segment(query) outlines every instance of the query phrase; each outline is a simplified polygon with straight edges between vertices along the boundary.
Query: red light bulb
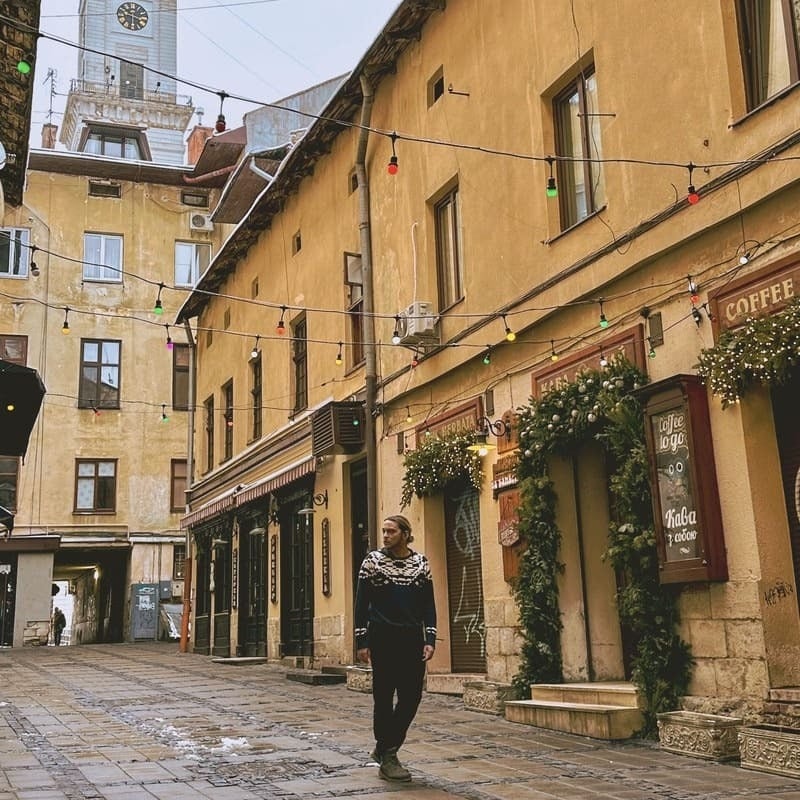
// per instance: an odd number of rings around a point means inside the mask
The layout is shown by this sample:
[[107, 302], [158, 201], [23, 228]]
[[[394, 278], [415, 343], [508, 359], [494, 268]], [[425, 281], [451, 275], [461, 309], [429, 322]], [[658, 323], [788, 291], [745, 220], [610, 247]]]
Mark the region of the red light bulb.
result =
[[689, 185], [687, 199], [690, 205], [694, 205], [698, 203], [700, 199], [699, 195], [695, 189], [694, 185]]
[[398, 160], [397, 156], [393, 155], [390, 159], [387, 169], [388, 173], [391, 175], [397, 174], [399, 167]]

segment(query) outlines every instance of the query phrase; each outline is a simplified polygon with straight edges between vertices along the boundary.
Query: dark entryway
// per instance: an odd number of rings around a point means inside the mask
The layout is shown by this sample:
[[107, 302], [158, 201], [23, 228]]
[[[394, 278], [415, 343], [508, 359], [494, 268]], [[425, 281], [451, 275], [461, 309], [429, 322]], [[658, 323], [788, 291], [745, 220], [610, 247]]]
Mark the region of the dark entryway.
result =
[[0, 558], [0, 646], [11, 646], [13, 643], [14, 625], [17, 553], [4, 553]]
[[[774, 389], [772, 393], [774, 420], [780, 458], [783, 486], [791, 541], [795, 586], [800, 586], [800, 428], [797, 411], [800, 406], [800, 374], [796, 374], [785, 386]], [[800, 594], [795, 592], [796, 599], [800, 604]]]
[[281, 498], [279, 508], [281, 555], [281, 622], [282, 656], [313, 656], [313, 624], [314, 608], [313, 585], [313, 549], [314, 513], [298, 513], [309, 506], [309, 490], [303, 490]]
[[451, 484], [445, 492], [444, 501], [451, 648], [451, 670], [455, 673], [486, 673], [484, 604], [482, 588], [482, 565], [478, 491], [465, 481]]
[[267, 614], [266, 593], [266, 559], [265, 552], [266, 530], [266, 513], [259, 516], [245, 518], [240, 521], [239, 534], [239, 628], [238, 633], [239, 655], [250, 656], [266, 656], [266, 618]]

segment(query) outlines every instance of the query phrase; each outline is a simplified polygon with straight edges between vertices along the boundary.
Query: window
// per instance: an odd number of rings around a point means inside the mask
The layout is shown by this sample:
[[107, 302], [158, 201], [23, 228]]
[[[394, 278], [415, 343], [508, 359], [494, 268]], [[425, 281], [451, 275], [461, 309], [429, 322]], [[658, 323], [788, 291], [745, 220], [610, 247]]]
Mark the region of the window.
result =
[[345, 253], [345, 282], [347, 289], [347, 299], [350, 346], [350, 367], [357, 365], [364, 361], [363, 332], [363, 277], [362, 260], [360, 254]]
[[93, 233], [85, 233], [84, 238], [83, 279], [93, 281], [122, 282], [122, 236]]
[[259, 293], [259, 280], [257, 276], [253, 280], [251, 284], [251, 298], [254, 299], [258, 297]]
[[463, 286], [461, 260], [461, 242], [458, 186], [456, 187], [434, 205], [439, 309], [443, 311], [463, 298]]
[[75, 512], [114, 512], [116, 508], [116, 460], [93, 460], [77, 459], [76, 464], [76, 479]]
[[132, 160], [152, 160], [146, 138], [142, 131], [135, 129], [121, 129], [114, 126], [104, 126], [91, 124], [84, 129], [77, 150], [90, 154]]
[[181, 203], [192, 207], [205, 208], [209, 208], [209, 196], [207, 193], [184, 190], [181, 193]]
[[222, 395], [224, 411], [225, 427], [223, 461], [229, 460], [233, 455], [233, 428], [234, 424], [233, 411], [234, 402], [233, 391], [233, 381], [229, 380], [222, 388]]
[[81, 339], [81, 367], [79, 383], [79, 408], [120, 408], [120, 361], [121, 345], [120, 341], [108, 340]]
[[98, 197], [121, 198], [121, 184], [113, 182], [103, 181], [97, 181], [89, 180], [88, 185], [88, 192], [89, 196]]
[[206, 469], [211, 470], [214, 466], [214, 447], [215, 431], [214, 408], [214, 400], [213, 396], [209, 396], [204, 403], [205, 419], [206, 447]]
[[19, 461], [19, 457], [8, 457], [2, 456], [0, 459], [0, 505], [12, 512], [16, 512]]
[[185, 574], [186, 546], [182, 544], [173, 546], [173, 572], [172, 574], [173, 580], [184, 580]]
[[0, 335], [0, 359], [22, 366], [27, 366], [27, 337], [15, 335]]
[[29, 252], [29, 230], [24, 228], [0, 228], [0, 277], [10, 277], [23, 278], [28, 276]]
[[263, 401], [262, 392], [262, 357], [260, 351], [257, 356], [250, 361], [251, 381], [251, 439], [254, 441], [260, 439], [262, 434], [262, 405]]
[[170, 487], [170, 510], [173, 512], [184, 512], [186, 503], [185, 494], [187, 483], [187, 459], [172, 459], [171, 464]]
[[748, 110], [752, 110], [800, 79], [798, 52], [800, 47], [800, 4], [792, 0], [738, 0], [738, 21]]
[[173, 344], [172, 403], [173, 410], [188, 410], [189, 406], [190, 357], [190, 346], [186, 344]]
[[301, 234], [299, 230], [292, 236], [292, 255], [297, 254], [301, 250], [302, 246]]
[[307, 345], [307, 329], [306, 318], [302, 316], [292, 323], [293, 331], [293, 351], [292, 355], [294, 370], [294, 413], [304, 410], [308, 405]]
[[194, 286], [202, 273], [206, 270], [210, 262], [211, 250], [211, 245], [189, 242], [175, 242], [175, 285], [180, 286]]
[[129, 99], [143, 99], [144, 93], [144, 71], [143, 66], [120, 59], [120, 96]]
[[558, 194], [560, 203], [561, 229], [565, 230], [595, 212], [605, 204], [605, 192], [603, 166], [600, 162], [602, 155], [596, 76], [592, 68], [580, 74], [572, 84], [554, 100], [554, 114], [557, 155], [562, 158], [558, 161]]
[[444, 93], [444, 85], [443, 66], [440, 66], [434, 74], [429, 80], [427, 86], [427, 104], [430, 108]]
[[231, 312], [229, 307], [224, 310], [223, 317], [223, 329], [227, 331], [230, 327], [231, 317]]

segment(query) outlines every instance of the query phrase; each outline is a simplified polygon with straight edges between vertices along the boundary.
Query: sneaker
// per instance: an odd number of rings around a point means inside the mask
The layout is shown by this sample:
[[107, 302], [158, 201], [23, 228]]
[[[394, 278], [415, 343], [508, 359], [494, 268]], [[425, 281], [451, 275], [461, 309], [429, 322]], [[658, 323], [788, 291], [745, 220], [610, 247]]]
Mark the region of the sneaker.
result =
[[378, 754], [375, 748], [369, 755], [370, 762], [380, 765], [381, 763], [381, 758]]
[[411, 781], [411, 775], [409, 771], [402, 766], [397, 757], [397, 748], [387, 750], [380, 762], [379, 776], [385, 780], [400, 782], [407, 782]]

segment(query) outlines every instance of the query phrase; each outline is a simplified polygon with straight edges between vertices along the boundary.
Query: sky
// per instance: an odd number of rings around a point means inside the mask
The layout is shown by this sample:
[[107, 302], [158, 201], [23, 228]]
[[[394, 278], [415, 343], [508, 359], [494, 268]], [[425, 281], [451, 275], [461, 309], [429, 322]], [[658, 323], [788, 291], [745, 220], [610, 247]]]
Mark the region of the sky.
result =
[[[244, 113], [263, 103], [272, 102], [353, 69], [399, 4], [401, 0], [178, 0], [178, 77], [256, 101], [250, 104], [227, 98], [223, 107], [229, 129], [240, 126]], [[77, 74], [78, 48], [42, 37], [38, 44], [31, 130], [31, 146], [40, 147], [42, 125], [47, 121], [53, 108], [52, 121], [60, 126], [70, 81]], [[78, 0], [41, 0], [41, 32], [78, 44]], [[212, 126], [219, 110], [219, 95], [178, 84], [178, 93], [191, 96], [196, 107], [204, 109], [203, 123]], [[55, 72], [55, 95], [51, 97], [51, 87], [46, 75], [51, 67]], [[110, 0], [110, 9], [116, 9], [117, 0]]]

